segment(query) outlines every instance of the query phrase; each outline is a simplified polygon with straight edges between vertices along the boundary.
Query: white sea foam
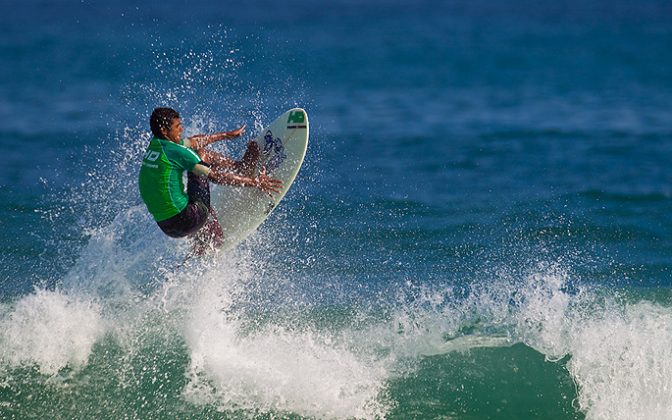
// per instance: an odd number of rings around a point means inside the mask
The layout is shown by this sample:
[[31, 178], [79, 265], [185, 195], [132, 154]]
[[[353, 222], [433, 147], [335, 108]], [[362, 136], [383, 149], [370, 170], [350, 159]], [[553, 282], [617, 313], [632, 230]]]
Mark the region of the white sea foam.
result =
[[100, 315], [100, 306], [93, 301], [79, 298], [57, 291], [49, 291], [39, 289], [18, 301], [12, 309], [8, 308], [0, 322], [1, 358], [12, 365], [35, 364], [43, 374], [53, 375], [67, 366], [74, 367], [82, 366], [87, 361], [95, 342], [105, 333], [105, 325]]
[[389, 322], [374, 325], [352, 341], [363, 342], [367, 338], [368, 344], [391, 352], [390, 358], [411, 360], [481, 347], [497, 347], [523, 343], [545, 355], [549, 362], [566, 359], [568, 373], [576, 382], [578, 395], [575, 405], [590, 419], [655, 419], [672, 418], [672, 308], [643, 300], [636, 303], [624, 303], [614, 294], [596, 287], [570, 288], [571, 274], [562, 264], [545, 263], [532, 266], [522, 278], [516, 279], [505, 276], [479, 288], [475, 286], [467, 297], [457, 297], [451, 288], [441, 290], [407, 285], [413, 292], [397, 301], [397, 307]]
[[515, 323], [514, 338], [539, 351], [552, 361], [570, 355], [567, 369], [577, 385], [578, 397], [576, 403], [589, 419], [655, 419], [672, 418], [672, 316], [672, 308], [643, 300], [636, 303], [623, 303], [612, 293], [596, 288], [586, 288], [571, 294], [566, 291], [570, 274], [559, 265], [551, 264], [532, 272], [517, 292], [517, 309], [511, 313]]
[[573, 315], [570, 308], [572, 304], [582, 300], [582, 294], [570, 295], [565, 290], [569, 277], [568, 271], [558, 264], [540, 264], [530, 271], [512, 300], [517, 306], [513, 313], [515, 326], [515, 338], [534, 348], [551, 359], [561, 358], [569, 352], [568, 344], [568, 334], [572, 327]]
[[[157, 250], [143, 251], [146, 231], [135, 229], [146, 221], [137, 209], [130, 209], [108, 228], [94, 231], [78, 262], [66, 278], [69, 289], [53, 291], [39, 289], [4, 309], [0, 321], [3, 361], [11, 366], [34, 364], [45, 374], [54, 375], [67, 366], [78, 367], [86, 364], [95, 344], [106, 332], [117, 336], [126, 352], [139, 335], [168, 333], [183, 336], [189, 353], [188, 384], [182, 391], [189, 402], [213, 405], [223, 411], [244, 409], [254, 412], [289, 412], [317, 418], [383, 418], [391, 407], [386, 391], [388, 384], [400, 375], [412, 374], [413, 365], [403, 362], [479, 347], [500, 347], [522, 342], [554, 361], [568, 356], [567, 368], [578, 387], [577, 405], [590, 419], [671, 418], [672, 366], [672, 308], [646, 302], [624, 304], [605, 291], [569, 288], [570, 272], [558, 264], [538, 264], [517, 280], [505, 275], [464, 295], [449, 287], [439, 288], [407, 283], [391, 296], [381, 296], [393, 310], [384, 318], [372, 316], [370, 308], [355, 308], [365, 322], [324, 329], [308, 322], [299, 327], [279, 320], [251, 326], [244, 307], [250, 283], [265, 290], [269, 283], [292, 281], [276, 278], [252, 251], [222, 255], [209, 264], [196, 263], [159, 275], [163, 280], [144, 294], [137, 292], [138, 282], [154, 280], [137, 267], [150, 263]], [[141, 320], [146, 316], [166, 316], [157, 329], [148, 329]], [[165, 261], [156, 263], [160, 269]]]
[[646, 302], [627, 305], [620, 310], [611, 310], [583, 321], [582, 325], [576, 325], [570, 345], [572, 358], [567, 366], [579, 388], [579, 405], [586, 411], [588, 419], [672, 419], [672, 318], [672, 308]]
[[568, 372], [577, 384], [576, 406], [591, 419], [667, 418], [672, 416], [672, 406], [669, 399], [672, 385], [672, 308], [644, 301], [630, 305], [618, 301], [614, 295], [594, 287], [571, 288], [572, 274], [559, 263], [535, 264], [519, 281], [504, 277], [461, 298], [450, 288], [438, 291], [429, 287], [408, 285], [412, 296], [396, 296], [396, 308], [387, 319], [371, 320], [369, 326], [344, 326], [335, 336], [315, 327], [293, 329], [272, 324], [246, 332], [233, 307], [237, 287], [256, 274], [239, 269], [219, 271], [220, 279], [213, 272], [207, 275], [190, 305], [185, 335], [191, 351], [190, 384], [184, 392], [190, 399], [213, 403], [225, 409], [240, 408], [293, 412], [313, 417], [384, 417], [390, 407], [385, 398], [385, 386], [399, 375], [412, 374], [413, 364], [403, 363], [425, 357], [482, 347], [499, 347], [521, 342], [545, 355], [549, 361], [565, 360]]
[[190, 306], [185, 335], [191, 351], [191, 382], [185, 393], [190, 400], [213, 403], [225, 410], [241, 408], [268, 411], [292, 412], [322, 418], [373, 418], [385, 409], [378, 399], [388, 373], [382, 364], [361, 357], [331, 336], [312, 329], [294, 330], [276, 325], [267, 326], [245, 334], [235, 314], [230, 311], [234, 298], [232, 294], [236, 282], [244, 281], [245, 272], [223, 272], [221, 266], [204, 276], [201, 291]]

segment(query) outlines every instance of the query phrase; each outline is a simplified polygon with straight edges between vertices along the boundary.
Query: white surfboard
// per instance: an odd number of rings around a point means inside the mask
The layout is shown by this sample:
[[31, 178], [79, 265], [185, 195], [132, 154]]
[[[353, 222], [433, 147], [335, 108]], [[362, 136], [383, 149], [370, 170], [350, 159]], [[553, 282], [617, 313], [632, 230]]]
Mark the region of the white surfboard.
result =
[[266, 167], [267, 175], [283, 182], [283, 187], [281, 191], [271, 197], [256, 188], [246, 187], [237, 187], [211, 184], [211, 204], [217, 216], [224, 233], [224, 242], [221, 249], [229, 249], [243, 240], [261, 225], [286, 194], [297, 175], [304, 159], [307, 148], [309, 133], [309, 124], [306, 112], [300, 108], [294, 108], [284, 113], [263, 130], [253, 141], [257, 142], [262, 152], [262, 156], [256, 168], [257, 173], [262, 167]]

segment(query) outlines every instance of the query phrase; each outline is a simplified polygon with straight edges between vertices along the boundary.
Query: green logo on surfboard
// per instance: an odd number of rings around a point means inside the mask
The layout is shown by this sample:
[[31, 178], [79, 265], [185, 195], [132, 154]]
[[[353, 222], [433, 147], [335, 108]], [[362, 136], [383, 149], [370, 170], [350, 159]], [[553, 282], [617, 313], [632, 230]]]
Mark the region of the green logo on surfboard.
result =
[[305, 114], [301, 111], [291, 111], [289, 115], [287, 122], [287, 124], [293, 123], [296, 124], [305, 122]]

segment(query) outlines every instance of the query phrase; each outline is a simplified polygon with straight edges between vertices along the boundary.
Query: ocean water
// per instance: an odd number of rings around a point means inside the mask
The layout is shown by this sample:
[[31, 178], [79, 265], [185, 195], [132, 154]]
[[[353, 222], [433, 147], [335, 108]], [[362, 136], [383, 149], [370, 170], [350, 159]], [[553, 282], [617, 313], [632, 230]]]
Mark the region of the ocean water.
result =
[[[0, 183], [0, 418], [270, 419], [672, 419], [672, 86], [672, 3], [663, 0], [473, 1], [336, 0], [331, 2], [95, 1], [3, 0], [0, 30], [0, 137], [4, 145]], [[148, 136], [148, 115], [155, 106], [172, 106], [183, 114], [187, 135], [248, 125], [246, 139], [287, 109], [301, 105], [311, 117], [311, 141], [304, 167], [284, 201], [260, 229], [234, 250], [181, 266], [190, 244], [162, 236], [142, 205], [135, 181]], [[219, 146], [231, 155], [241, 155], [245, 139]]]

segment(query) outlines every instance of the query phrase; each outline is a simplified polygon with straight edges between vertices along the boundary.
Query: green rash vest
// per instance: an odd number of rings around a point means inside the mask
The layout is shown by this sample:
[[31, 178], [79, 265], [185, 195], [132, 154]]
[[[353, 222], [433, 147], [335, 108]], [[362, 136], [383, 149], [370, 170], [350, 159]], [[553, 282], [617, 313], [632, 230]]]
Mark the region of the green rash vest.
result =
[[192, 149], [170, 141], [153, 137], [145, 153], [139, 175], [139, 187], [141, 196], [149, 211], [157, 222], [171, 218], [181, 212], [188, 205], [188, 196], [184, 188], [183, 175], [185, 171], [191, 171], [195, 165], [202, 161]]

